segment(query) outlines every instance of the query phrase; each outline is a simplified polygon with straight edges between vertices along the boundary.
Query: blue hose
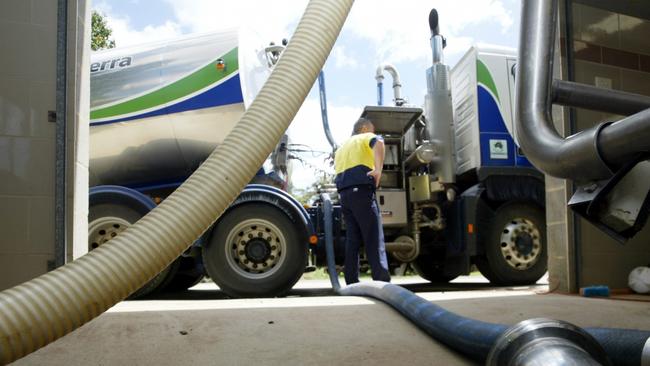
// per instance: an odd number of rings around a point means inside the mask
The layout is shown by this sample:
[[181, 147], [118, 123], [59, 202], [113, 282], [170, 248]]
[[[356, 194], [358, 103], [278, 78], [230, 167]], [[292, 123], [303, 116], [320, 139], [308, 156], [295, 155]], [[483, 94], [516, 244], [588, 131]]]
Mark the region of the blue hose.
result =
[[[399, 286], [379, 281], [359, 283], [341, 288], [335, 267], [333, 237], [332, 205], [329, 195], [322, 194], [325, 236], [328, 271], [333, 289], [337, 294], [345, 296], [363, 296], [372, 297], [388, 304], [436, 340], [477, 361], [484, 362], [496, 341], [510, 326], [485, 322], [461, 316], [432, 303]], [[614, 365], [641, 365], [644, 346], [650, 337], [650, 331], [606, 328], [585, 328], [601, 345]]]
[[380, 300], [390, 305], [435, 339], [473, 359], [480, 361], [484, 361], [493, 345], [498, 338], [508, 327], [503, 325], [488, 323], [460, 316], [432, 303], [397, 285], [376, 281], [365, 283], [358, 283], [342, 288], [337, 292], [341, 295], [354, 296], [369, 296]]
[[339, 148], [331, 132], [329, 125], [328, 118], [327, 105], [326, 92], [324, 72], [325, 71], [321, 70], [318, 76], [319, 92], [319, 96], [322, 122], [324, 131], [327, 139], [332, 148], [332, 151], [334, 152]]
[[326, 252], [327, 268], [331, 284], [335, 292], [339, 293], [341, 288], [338, 277], [338, 274], [336, 270], [335, 257], [333, 239], [333, 233], [332, 204], [329, 195], [324, 192], [321, 196], [323, 206]]

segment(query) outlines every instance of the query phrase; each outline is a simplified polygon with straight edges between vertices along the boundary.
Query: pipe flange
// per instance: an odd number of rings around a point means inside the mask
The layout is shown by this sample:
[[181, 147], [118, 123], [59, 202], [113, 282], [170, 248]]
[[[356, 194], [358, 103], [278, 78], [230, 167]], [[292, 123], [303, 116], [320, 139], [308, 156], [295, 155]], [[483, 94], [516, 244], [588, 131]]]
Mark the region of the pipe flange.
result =
[[[542, 318], [535, 318], [522, 321], [507, 329], [497, 340], [491, 349], [486, 362], [488, 366], [507, 365], [513, 366], [529, 364], [531, 357], [536, 353], [540, 355], [549, 350], [549, 346], [572, 350], [574, 355], [579, 355], [578, 359], [583, 361], [591, 359], [601, 365], [612, 365], [601, 345], [588, 333], [581, 328], [565, 321]], [[554, 365], [564, 364], [559, 360], [547, 360], [543, 361]], [[559, 352], [554, 357], [561, 357], [563, 353]]]
[[604, 122], [597, 126], [594, 133], [594, 149], [596, 153], [596, 156], [604, 167], [610, 172], [610, 176], [614, 174], [614, 172], [607, 162], [605, 160], [602, 153], [599, 140], [600, 134], [604, 128], [612, 124], [614, 122]]

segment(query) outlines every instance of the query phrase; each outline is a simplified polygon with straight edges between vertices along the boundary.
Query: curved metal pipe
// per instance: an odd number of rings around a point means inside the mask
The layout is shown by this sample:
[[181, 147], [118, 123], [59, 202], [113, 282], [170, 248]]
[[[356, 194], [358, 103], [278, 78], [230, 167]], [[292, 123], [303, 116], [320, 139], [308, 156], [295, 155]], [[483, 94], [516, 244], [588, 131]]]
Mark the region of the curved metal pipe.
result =
[[[61, 337], [94, 318], [142, 286], [174, 260], [219, 217], [259, 168], [271, 152], [294, 117], [314, 83], [336, 39], [352, 5], [353, 0], [311, 0], [289, 45], [257, 97], [225, 140], [183, 185], [152, 211], [111, 241], [77, 260], [30, 281], [0, 293], [0, 364], [9, 363]], [[256, 144], [249, 144], [250, 136], [257, 136]]]
[[553, 176], [578, 180], [598, 180], [610, 177], [612, 168], [616, 168], [622, 162], [641, 151], [650, 151], [650, 111], [647, 110], [610, 125], [598, 126], [564, 138], [555, 130], [551, 116], [551, 87], [558, 4], [558, 0], [522, 1], [518, 75], [516, 82], [516, 126], [517, 136], [523, 150], [528, 158], [536, 167]]
[[395, 105], [399, 106], [403, 105], [405, 101], [401, 98], [401, 83], [399, 74], [396, 68], [392, 64], [386, 63], [378, 66], [376, 70], [375, 78], [377, 82], [378, 88], [378, 98], [383, 104], [383, 89], [380, 89], [380, 85], [383, 85], [383, 78], [384, 80], [383, 71], [386, 70], [390, 74], [393, 80], [393, 86], [392, 84], [394, 95]]

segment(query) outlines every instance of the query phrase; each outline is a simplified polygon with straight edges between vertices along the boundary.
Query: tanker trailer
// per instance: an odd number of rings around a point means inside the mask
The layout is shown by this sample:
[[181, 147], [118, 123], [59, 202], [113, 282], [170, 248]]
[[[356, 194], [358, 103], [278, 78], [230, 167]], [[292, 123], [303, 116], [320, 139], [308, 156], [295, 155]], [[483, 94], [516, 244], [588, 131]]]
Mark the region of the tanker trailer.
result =
[[[97, 248], [143, 216], [184, 181], [224, 139], [261, 88], [285, 47], [271, 43], [265, 46], [254, 33], [238, 30], [227, 30], [214, 33], [188, 36], [175, 40], [96, 52], [91, 57], [90, 151], [89, 250]], [[156, 291], [185, 289], [195, 284], [207, 273], [224, 292], [232, 296], [275, 296], [283, 294], [295, 284], [305, 269], [311, 229], [306, 211], [300, 204], [283, 190], [288, 185], [287, 162], [287, 136], [285, 136], [251, 183], [212, 227], [186, 252], [133, 296], [142, 296]], [[252, 135], [249, 142], [255, 144], [256, 136]]]

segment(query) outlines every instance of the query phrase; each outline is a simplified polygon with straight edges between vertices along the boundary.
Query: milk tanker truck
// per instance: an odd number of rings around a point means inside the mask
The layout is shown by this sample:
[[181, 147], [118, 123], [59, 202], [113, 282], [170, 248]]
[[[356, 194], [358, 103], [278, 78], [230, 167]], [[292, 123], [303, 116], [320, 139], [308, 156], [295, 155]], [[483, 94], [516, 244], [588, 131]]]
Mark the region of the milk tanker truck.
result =
[[[436, 33], [431, 37], [435, 63], [427, 72], [428, 91], [423, 109], [406, 105], [399, 95], [398, 73], [393, 67], [380, 67], [376, 79], [382, 81], [384, 68], [393, 74], [396, 106], [366, 106], [362, 115], [374, 121], [378, 132], [384, 136], [387, 152], [378, 200], [392, 269], [411, 264], [423, 278], [433, 282], [446, 282], [477, 267], [491, 281], [498, 284], [531, 284], [546, 272], [546, 251], [543, 177], [523, 156], [512, 133], [515, 53], [471, 49], [450, 74], [442, 59], [442, 37]], [[152, 209], [186, 179], [224, 138], [252, 100], [280, 56], [284, 46], [256, 42], [256, 37], [244, 32], [226, 31], [131, 48], [124, 48], [97, 52], [92, 56], [91, 81], [89, 250], [102, 245]], [[225, 292], [233, 297], [273, 296], [285, 294], [306, 270], [325, 263], [325, 215], [332, 215], [336, 263], [343, 263], [345, 224], [336, 203], [332, 212], [325, 212], [320, 201], [306, 209], [285, 191], [289, 177], [286, 135], [254, 178], [217, 222], [187, 251], [134, 295], [187, 289], [207, 274]], [[325, 101], [323, 86], [321, 104]]]
[[[439, 32], [437, 11], [432, 10], [430, 17], [432, 66], [426, 71], [427, 92], [422, 108], [408, 104], [401, 94], [401, 82], [396, 68], [389, 64], [381, 64], [376, 71], [378, 105], [366, 106], [360, 115], [373, 121], [376, 132], [384, 137], [386, 153], [380, 185], [376, 192], [390, 265], [404, 267], [410, 263], [422, 277], [432, 282], [443, 283], [470, 272], [473, 264], [494, 284], [522, 285], [535, 283], [547, 270], [547, 256], [544, 175], [532, 166], [519, 147], [514, 129], [516, 50], [497, 47], [471, 47], [452, 70], [444, 63], [443, 52], [446, 41]], [[310, 209], [318, 234], [327, 231], [337, 253], [344, 253], [343, 222], [337, 205], [336, 193], [331, 191], [322, 196], [322, 206]], [[385, 70], [391, 75], [395, 105], [383, 106], [383, 86]], [[327, 199], [334, 203], [334, 210], [327, 209]], [[322, 260], [325, 256], [320, 246], [317, 258]], [[337, 144], [329, 139], [334, 150]], [[338, 254], [337, 263], [344, 259]]]
[[[141, 46], [107, 50], [94, 53], [91, 60], [90, 160], [89, 231], [88, 243], [90, 251], [106, 242], [143, 216], [181, 184], [224, 139], [264, 83], [284, 47], [260, 42], [254, 33], [234, 29]], [[305, 269], [311, 228], [305, 208], [284, 191], [288, 185], [287, 140], [285, 136], [251, 183], [223, 215], [190, 249], [134, 295], [141, 296], [157, 290], [182, 290], [196, 283], [207, 273], [224, 291], [233, 296], [272, 296], [285, 292], [293, 286]], [[253, 134], [249, 142], [254, 145], [257, 138]]]

